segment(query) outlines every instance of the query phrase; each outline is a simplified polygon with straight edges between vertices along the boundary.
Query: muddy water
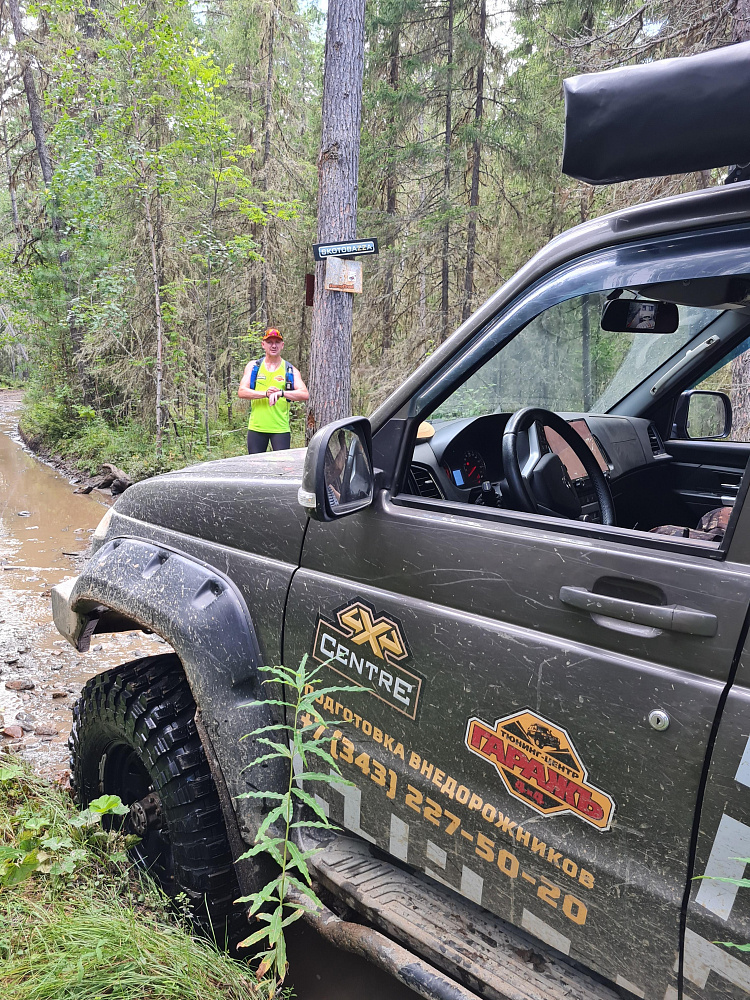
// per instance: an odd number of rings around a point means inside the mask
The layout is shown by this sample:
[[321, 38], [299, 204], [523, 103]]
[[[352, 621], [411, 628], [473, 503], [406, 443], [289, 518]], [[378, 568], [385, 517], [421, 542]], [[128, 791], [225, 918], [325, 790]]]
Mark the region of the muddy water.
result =
[[[78, 654], [57, 632], [51, 620], [50, 587], [77, 573], [77, 567], [88, 546], [90, 535], [108, 507], [105, 497], [77, 495], [66, 478], [25, 451], [15, 432], [21, 394], [0, 390], [0, 747], [22, 754], [43, 775], [54, 778], [64, 776], [68, 763], [66, 740], [70, 729], [72, 704], [86, 679], [140, 653], [162, 652], [170, 647], [140, 633], [123, 634], [97, 641], [96, 636], [90, 653]], [[24, 683], [26, 690], [16, 690], [19, 681]], [[23, 735], [13, 735], [19, 726]]]
[[[72, 705], [86, 680], [99, 672], [136, 657], [168, 651], [170, 647], [160, 639], [137, 632], [95, 638], [90, 653], [78, 654], [57, 632], [51, 618], [50, 587], [79, 572], [92, 532], [108, 507], [106, 497], [76, 495], [69, 480], [25, 451], [16, 433], [20, 394], [0, 390], [0, 749], [18, 753], [31, 762], [37, 772], [53, 779], [66, 779], [68, 764], [67, 737], [70, 729]], [[365, 961], [340, 952], [299, 921], [288, 936], [290, 974], [286, 985], [292, 986], [298, 1000], [409, 1000], [416, 995]], [[14, 690], [16, 680], [28, 682], [27, 690]], [[23, 736], [4, 735], [20, 725]]]

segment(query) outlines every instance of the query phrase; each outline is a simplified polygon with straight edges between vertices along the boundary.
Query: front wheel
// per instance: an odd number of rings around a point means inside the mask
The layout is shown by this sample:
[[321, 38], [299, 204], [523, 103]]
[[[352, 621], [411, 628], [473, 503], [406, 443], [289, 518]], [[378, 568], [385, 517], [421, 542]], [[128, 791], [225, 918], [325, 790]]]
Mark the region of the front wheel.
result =
[[74, 708], [70, 739], [72, 783], [77, 801], [83, 806], [103, 794], [116, 794], [131, 810], [124, 820], [123, 832], [135, 834], [141, 839], [133, 850], [134, 857], [160, 884], [171, 898], [183, 892], [189, 899], [196, 928], [214, 939], [220, 947], [234, 944], [248, 932], [244, 910], [233, 902], [240, 894], [218, 795], [194, 721], [196, 706], [180, 662], [174, 654], [135, 660], [90, 679]]

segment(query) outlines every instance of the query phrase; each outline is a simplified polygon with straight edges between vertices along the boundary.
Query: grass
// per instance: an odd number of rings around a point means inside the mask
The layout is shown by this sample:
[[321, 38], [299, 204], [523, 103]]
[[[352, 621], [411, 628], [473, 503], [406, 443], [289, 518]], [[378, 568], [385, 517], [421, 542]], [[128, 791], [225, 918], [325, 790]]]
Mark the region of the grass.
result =
[[102, 827], [102, 816], [122, 809], [115, 797], [103, 797], [81, 814], [65, 794], [47, 785], [4, 754], [0, 759], [0, 995], [5, 1000], [256, 1000], [268, 998], [269, 985], [257, 982], [249, 967], [220, 952], [211, 942], [193, 937], [186, 923], [175, 916], [172, 905], [144, 873], [129, 864], [127, 857], [128, 840]]

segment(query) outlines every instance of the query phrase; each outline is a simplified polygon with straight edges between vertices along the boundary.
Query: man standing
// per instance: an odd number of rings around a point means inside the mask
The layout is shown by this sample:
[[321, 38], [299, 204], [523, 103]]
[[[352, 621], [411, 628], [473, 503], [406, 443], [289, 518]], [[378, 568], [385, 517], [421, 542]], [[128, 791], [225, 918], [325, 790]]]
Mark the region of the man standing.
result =
[[251, 400], [251, 412], [248, 425], [247, 442], [248, 455], [266, 452], [269, 442], [273, 450], [282, 450], [290, 448], [289, 401], [304, 402], [310, 395], [297, 369], [282, 358], [283, 337], [277, 329], [269, 328], [262, 337], [262, 345], [266, 356], [259, 361], [252, 361], [247, 364], [238, 391], [239, 398]]

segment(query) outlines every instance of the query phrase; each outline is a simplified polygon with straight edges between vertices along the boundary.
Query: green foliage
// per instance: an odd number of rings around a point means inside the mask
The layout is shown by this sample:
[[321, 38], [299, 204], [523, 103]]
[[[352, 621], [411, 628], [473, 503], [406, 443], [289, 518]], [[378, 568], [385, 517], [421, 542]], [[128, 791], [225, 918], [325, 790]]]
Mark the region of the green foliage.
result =
[[[308, 670], [305, 655], [296, 670], [281, 666], [261, 668], [268, 676], [266, 684], [283, 686], [284, 698], [269, 698], [263, 703], [285, 712], [288, 721], [262, 727], [243, 737], [269, 749], [253, 760], [250, 769], [276, 759], [284, 761], [287, 773], [287, 787], [284, 792], [250, 791], [237, 797], [267, 800], [276, 803], [266, 815], [257, 833], [255, 846], [241, 857], [248, 858], [265, 854], [278, 866], [278, 874], [258, 892], [242, 898], [242, 902], [250, 902], [249, 917], [255, 916], [262, 926], [240, 943], [240, 947], [259, 947], [259, 976], [265, 976], [270, 970], [278, 983], [284, 982], [287, 967], [284, 930], [308, 911], [314, 912], [321, 904], [314, 890], [307, 862], [318, 850], [300, 851], [294, 839], [294, 832], [307, 829], [333, 829], [323, 809], [304, 786], [306, 782], [315, 781], [330, 784], [352, 784], [341, 777], [338, 764], [324, 746], [331, 741], [321, 737], [325, 724], [315, 705], [315, 699], [337, 692], [362, 690], [352, 685], [320, 687], [320, 666]], [[329, 767], [329, 774], [310, 770], [308, 765], [321, 760]]]
[[9, 758], [0, 767], [0, 992], [14, 1000], [87, 1000], [97, 996], [115, 1000], [141, 1000], [144, 996], [178, 1000], [261, 1000], [268, 995], [267, 984], [257, 984], [242, 966], [202, 939], [192, 937], [189, 926], [176, 923], [169, 901], [141, 870], [129, 864], [126, 854], [129, 840], [116, 832], [103, 829], [102, 818], [127, 812], [116, 796], [102, 796], [78, 813], [67, 795], [44, 784], [22, 765]]
[[[310, 245], [315, 239], [324, 19], [318, 5], [279, 0], [226, 0], [216, 9], [179, 0], [130, 0], [97, 6], [83, 0], [41, 0], [31, 50], [55, 169], [51, 185], [40, 184], [23, 88], [11, 88], [5, 99], [4, 128], [11, 178], [0, 198], [0, 381], [29, 380], [66, 389], [27, 418], [50, 445], [82, 435], [81, 451], [100, 460], [121, 460], [100, 451], [110, 432], [135, 425], [144, 429], [143, 442], [130, 457], [144, 472], [223, 453], [221, 435], [238, 430], [246, 408], [236, 400], [236, 387], [248, 357], [246, 331], [271, 324], [284, 328], [287, 356], [308, 376], [310, 316], [302, 307], [303, 275], [311, 269]], [[730, 35], [736, 15], [700, 2], [688, 11], [678, 0], [665, 0], [636, 16], [629, 5], [516, 0], [505, 10], [489, 8], [482, 37], [482, 0], [455, 0], [449, 65], [448, 6], [422, 0], [370, 0], [367, 12], [358, 230], [379, 236], [381, 254], [365, 262], [365, 293], [354, 302], [353, 412], [370, 412], [442, 339], [443, 240], [447, 233], [447, 330], [490, 294], [551, 237], [566, 228], [626, 203], [718, 181], [717, 173], [594, 189], [560, 175], [564, 76], [718, 45]], [[160, 297], [163, 323], [162, 425], [167, 429], [161, 457], [150, 443], [156, 430], [157, 354], [156, 305]], [[469, 220], [477, 223], [472, 289], [467, 296]], [[10, 79], [19, 78], [15, 44], [1, 33]], [[478, 207], [470, 211], [469, 195], [477, 151], [480, 158]], [[476, 120], [480, 66], [484, 83], [481, 121]], [[19, 221], [12, 221], [11, 187]]]
[[[136, 838], [124, 838], [103, 828], [102, 821], [106, 816], [127, 814], [128, 810], [117, 796], [109, 795], [94, 800], [87, 809], [75, 815], [63, 811], [52, 801], [41, 804], [36, 798], [27, 796], [19, 802], [12, 818], [6, 821], [5, 836], [0, 844], [0, 890], [14, 887], [36, 874], [65, 879], [78, 875], [79, 869], [104, 852], [109, 852], [124, 860], [124, 852]], [[24, 788], [25, 772], [20, 766], [0, 767], [0, 804], [7, 803], [19, 788]]]

